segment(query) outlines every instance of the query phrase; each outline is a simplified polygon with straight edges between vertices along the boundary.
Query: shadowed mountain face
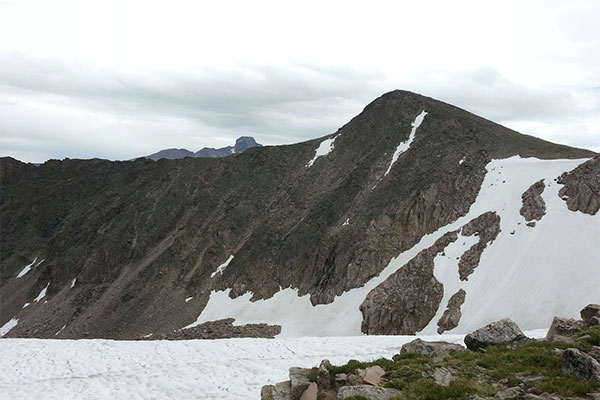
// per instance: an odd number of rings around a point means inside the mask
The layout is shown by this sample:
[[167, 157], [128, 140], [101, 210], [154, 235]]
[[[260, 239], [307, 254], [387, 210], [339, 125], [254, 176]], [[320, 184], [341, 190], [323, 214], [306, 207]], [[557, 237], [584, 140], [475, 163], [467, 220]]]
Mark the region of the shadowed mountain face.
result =
[[[94, 160], [50, 161], [36, 168], [5, 157], [0, 166], [1, 256], [1, 325], [14, 318], [19, 320], [8, 336], [53, 337], [64, 326], [58, 337], [70, 338], [87, 337], [135, 338], [147, 332], [167, 333], [193, 322], [207, 304], [211, 291], [229, 289], [232, 298], [251, 291], [253, 301], [271, 297], [283, 287], [297, 288], [299, 295], [309, 294], [312, 304], [330, 304], [336, 296], [362, 285], [381, 272], [391, 259], [410, 248], [426, 235], [466, 214], [478, 194], [490, 160], [518, 156], [546, 159], [592, 157], [592, 152], [551, 143], [513, 131], [448, 104], [408, 92], [394, 91], [381, 96], [335, 133], [324, 138], [287, 146], [258, 147], [252, 138], [238, 139], [230, 157], [151, 161], [147, 159], [125, 162]], [[427, 114], [409, 142], [415, 118], [425, 110]], [[213, 157], [208, 149], [202, 149], [195, 157]], [[376, 331], [399, 333], [403, 330], [372, 327]], [[410, 145], [403, 153], [397, 151], [402, 142]], [[234, 254], [226, 268], [214, 272]], [[35, 258], [31, 270], [17, 278]], [[431, 279], [420, 278], [413, 280], [427, 284]], [[45, 288], [44, 297], [34, 302]], [[378, 320], [388, 320], [378, 312]]]
[[195, 153], [185, 149], [165, 149], [145, 157], [153, 160], [166, 159], [172, 160], [175, 159], [180, 159], [188, 157], [205, 158], [211, 158], [226, 157], [235, 154], [239, 154], [253, 147], [262, 147], [262, 145], [256, 142], [253, 137], [238, 137], [234, 146], [229, 146], [217, 149], [206, 147], [196, 152]]

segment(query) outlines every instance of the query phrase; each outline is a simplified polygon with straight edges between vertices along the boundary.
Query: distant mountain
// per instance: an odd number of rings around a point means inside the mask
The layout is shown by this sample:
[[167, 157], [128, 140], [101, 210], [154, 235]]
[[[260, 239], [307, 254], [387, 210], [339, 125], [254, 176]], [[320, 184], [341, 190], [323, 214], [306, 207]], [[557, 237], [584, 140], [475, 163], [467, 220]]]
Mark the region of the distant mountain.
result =
[[[379, 97], [335, 133], [302, 143], [259, 148], [231, 157], [153, 161], [51, 160], [37, 167], [6, 158], [0, 160], [0, 336], [50, 338], [170, 338], [176, 329], [187, 327], [186, 334], [213, 329], [211, 321], [235, 318], [235, 326], [262, 323], [281, 326], [281, 335], [339, 335], [468, 332], [500, 318], [511, 318], [524, 329], [548, 328], [554, 316], [577, 317], [583, 305], [598, 302], [598, 239], [600, 230], [600, 155], [523, 135], [451, 105], [409, 92], [395, 91]], [[255, 142], [240, 138], [230, 153], [242, 151]]]
[[154, 160], [165, 159], [181, 159], [186, 157], [205, 158], [214, 158], [225, 157], [234, 154], [238, 154], [243, 152], [252, 147], [262, 147], [262, 145], [256, 142], [253, 137], [243, 136], [237, 139], [234, 146], [229, 146], [217, 149], [207, 147], [203, 148], [195, 153], [186, 149], [175, 149], [177, 148], [165, 149], [144, 157]]

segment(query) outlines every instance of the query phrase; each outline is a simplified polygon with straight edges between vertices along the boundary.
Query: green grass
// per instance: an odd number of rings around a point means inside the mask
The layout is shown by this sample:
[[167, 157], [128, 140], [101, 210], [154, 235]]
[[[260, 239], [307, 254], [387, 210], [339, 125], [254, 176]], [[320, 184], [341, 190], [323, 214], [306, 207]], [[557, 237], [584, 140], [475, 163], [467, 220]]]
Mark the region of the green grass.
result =
[[411, 383], [403, 389], [402, 394], [397, 397], [398, 400], [416, 400], [420, 399], [435, 400], [466, 400], [471, 396], [476, 394], [481, 395], [489, 395], [493, 394], [493, 389], [489, 386], [476, 383], [472, 380], [463, 378], [459, 378], [453, 381], [446, 387], [438, 385], [431, 379], [427, 378], [421, 378]]

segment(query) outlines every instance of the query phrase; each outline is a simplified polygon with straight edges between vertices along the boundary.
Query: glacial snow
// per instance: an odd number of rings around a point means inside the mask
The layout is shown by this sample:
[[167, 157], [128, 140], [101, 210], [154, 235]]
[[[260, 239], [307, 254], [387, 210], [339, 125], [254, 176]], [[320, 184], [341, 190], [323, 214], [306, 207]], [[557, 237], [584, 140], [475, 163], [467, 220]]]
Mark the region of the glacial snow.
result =
[[50, 283], [49, 281], [48, 283], [41, 291], [38, 295], [33, 301], [34, 302], [39, 302], [40, 300], [46, 296], [46, 293]]
[[428, 113], [424, 109], [415, 119], [411, 124], [412, 128], [409, 137], [406, 141], [400, 143], [397, 147], [393, 155], [389, 166], [384, 175], [385, 176], [390, 172], [394, 164], [402, 153], [408, 150], [413, 142], [415, 137], [416, 131], [422, 123], [425, 117]]
[[316, 149], [314, 157], [309, 161], [306, 165], [307, 168], [311, 167], [318, 157], [324, 156], [328, 154], [332, 151], [334, 147], [334, 143], [337, 137], [336, 135], [335, 137], [327, 139], [326, 139], [320, 143], [319, 147]]
[[27, 274], [31, 270], [33, 265], [36, 263], [37, 259], [37, 256], [32, 262], [24, 267], [19, 273], [16, 277], [17, 280]]
[[215, 271], [211, 274], [211, 278], [212, 278], [218, 274], [222, 274], [225, 270], [226, 268], [233, 259], [235, 255], [231, 255], [223, 264], [219, 265]]
[[[234, 400], [260, 399], [260, 386], [287, 380], [289, 367], [315, 367], [325, 357], [335, 364], [346, 363], [349, 359], [372, 360], [382, 357], [391, 358], [403, 344], [415, 339], [414, 336], [324, 337], [262, 339], [237, 339], [169, 341], [59, 340], [37, 339], [0, 339], [0, 352], [2, 359], [0, 366], [0, 397], [13, 400], [46, 399], [121, 399], [131, 400], [144, 399], [221, 399]], [[421, 337], [425, 340], [445, 340], [462, 344], [463, 335], [446, 335], [442, 336]], [[546, 330], [525, 333], [531, 337], [544, 337]]]
[[[205, 309], [189, 327], [205, 322], [230, 317], [236, 319], [236, 324], [259, 323], [263, 322], [282, 325], [282, 336], [326, 336], [359, 335], [362, 318], [359, 306], [370, 291], [403, 266], [419, 252], [430, 246], [446, 232], [455, 230], [484, 212], [495, 211], [501, 218], [501, 231], [495, 241], [487, 246], [476, 269], [467, 281], [457, 281], [457, 258], [470, 246], [472, 238], [463, 238], [447, 248], [450, 255], [456, 253], [454, 259], [438, 256], [435, 260], [434, 274], [445, 286], [444, 298], [436, 316], [422, 332], [435, 333], [437, 321], [445, 309], [449, 297], [461, 287], [467, 292], [460, 323], [451, 333], [465, 333], [502, 318], [513, 318], [524, 330], [548, 327], [554, 316], [578, 317], [580, 311], [586, 304], [599, 301], [597, 290], [600, 285], [600, 266], [598, 262], [598, 246], [592, 243], [593, 238], [600, 238], [600, 213], [594, 216], [568, 210], [565, 203], [557, 194], [560, 187], [553, 179], [587, 160], [544, 160], [514, 156], [508, 159], [494, 160], [487, 165], [487, 172], [476, 200], [466, 215], [422, 238], [419, 243], [392, 260], [383, 271], [360, 288], [352, 289], [338, 296], [331, 304], [312, 306], [308, 295], [300, 297], [296, 289], [288, 288], [282, 289], [269, 299], [250, 302], [251, 292], [234, 299], [229, 298], [229, 290], [213, 292]], [[542, 178], [548, 183], [543, 195], [548, 212], [534, 228], [527, 227], [520, 212], [522, 193]]]
[[18, 319], [14, 318], [13, 318], [7, 322], [1, 327], [0, 328], [0, 337], [4, 336], [6, 334], [13, 328], [18, 324]]

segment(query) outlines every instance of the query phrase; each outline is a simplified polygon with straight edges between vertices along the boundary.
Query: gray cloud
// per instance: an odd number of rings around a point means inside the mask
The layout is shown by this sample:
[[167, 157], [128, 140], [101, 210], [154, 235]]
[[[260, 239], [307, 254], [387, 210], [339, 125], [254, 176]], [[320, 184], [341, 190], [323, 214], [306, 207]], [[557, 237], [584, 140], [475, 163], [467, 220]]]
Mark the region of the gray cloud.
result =
[[[4, 121], [0, 131], [3, 153], [31, 160], [66, 157], [128, 159], [167, 147], [184, 147], [194, 150], [204, 146], [230, 145], [237, 136], [249, 134], [266, 144], [291, 143], [322, 136], [334, 131], [363, 109], [365, 105], [384, 92], [398, 88], [415, 91], [456, 105], [510, 127], [524, 128], [522, 132], [544, 136], [544, 130], [551, 126], [547, 139], [600, 150], [595, 123], [585, 120], [592, 108], [599, 106], [595, 89], [532, 89], [514, 84], [491, 67], [471, 71], [455, 72], [427, 70], [401, 80], [392, 80], [379, 70], [346, 68], [298, 63], [284, 66], [243, 65], [227, 70], [200, 68], [181, 71], [121, 70], [95, 69], [85, 65], [48, 59], [35, 59], [13, 52], [0, 54], [0, 118]], [[577, 129], [580, 135], [562, 135], [557, 129]]]

